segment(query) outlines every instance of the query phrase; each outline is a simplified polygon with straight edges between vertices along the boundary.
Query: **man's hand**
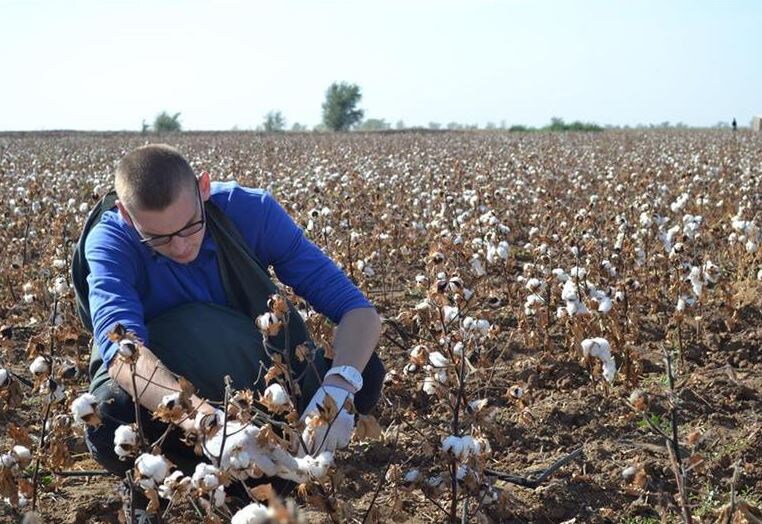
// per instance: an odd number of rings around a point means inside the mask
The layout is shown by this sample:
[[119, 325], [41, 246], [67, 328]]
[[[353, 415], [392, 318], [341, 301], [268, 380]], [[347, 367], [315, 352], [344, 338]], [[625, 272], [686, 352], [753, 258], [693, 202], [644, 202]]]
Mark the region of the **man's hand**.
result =
[[[307, 426], [303, 432], [302, 437], [307, 447], [306, 452], [300, 445], [299, 456], [306, 454], [315, 456], [324, 451], [331, 451], [348, 446], [355, 424], [354, 415], [348, 412], [345, 407], [346, 400], [353, 401], [353, 395], [343, 388], [331, 385], [323, 385], [315, 394], [303, 414], [301, 419], [307, 421]], [[328, 396], [333, 402], [327, 400]]]

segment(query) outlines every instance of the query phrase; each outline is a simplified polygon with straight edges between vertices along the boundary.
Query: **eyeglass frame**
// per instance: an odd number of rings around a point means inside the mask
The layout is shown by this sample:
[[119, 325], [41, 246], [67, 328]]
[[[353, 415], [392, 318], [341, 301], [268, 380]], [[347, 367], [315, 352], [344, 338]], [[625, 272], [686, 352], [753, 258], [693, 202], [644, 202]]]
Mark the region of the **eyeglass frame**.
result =
[[[197, 182], [195, 185], [199, 205], [200, 205], [202, 216], [200, 220], [187, 225], [180, 229], [170, 234], [151, 236], [146, 238], [136, 227], [135, 229], [139, 237], [142, 244], [152, 248], [164, 246], [170, 243], [173, 237], [176, 236], [183, 238], [187, 238], [200, 232], [203, 228], [206, 222], [206, 217], [205, 208]], [[128, 211], [127, 213], [134, 225], [137, 223]], [[186, 231], [194, 228], [199, 228], [189, 233]], [[159, 239], [161, 243], [153, 243]]]

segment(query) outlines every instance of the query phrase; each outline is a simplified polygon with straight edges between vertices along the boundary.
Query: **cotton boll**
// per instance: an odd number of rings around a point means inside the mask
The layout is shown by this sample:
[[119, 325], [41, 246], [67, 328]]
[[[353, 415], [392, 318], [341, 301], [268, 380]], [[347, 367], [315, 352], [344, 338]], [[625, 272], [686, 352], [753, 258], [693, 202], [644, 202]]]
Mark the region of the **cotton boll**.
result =
[[274, 383], [267, 387], [264, 392], [263, 397], [274, 407], [278, 408], [290, 405], [290, 398], [283, 386], [277, 383]]
[[597, 336], [596, 338], [586, 339], [581, 342], [582, 351], [585, 357], [597, 357], [602, 363], [603, 371], [603, 375], [607, 382], [612, 383], [616, 374], [616, 365], [615, 360], [611, 353], [609, 342], [605, 339]]
[[438, 390], [438, 384], [435, 378], [430, 376], [426, 376], [423, 383], [422, 389], [426, 395], [431, 396], [436, 394]]
[[689, 275], [687, 279], [691, 284], [693, 293], [697, 298], [701, 297], [703, 289], [703, 285], [702, 274], [700, 268], [693, 266], [690, 271]]
[[265, 524], [269, 523], [274, 515], [269, 508], [259, 503], [255, 502], [246, 506], [237, 512], [231, 519], [231, 524]]
[[598, 304], [598, 311], [605, 314], [609, 312], [612, 308], [613, 304], [612, 300], [607, 296], [603, 296], [598, 299], [599, 306]]
[[136, 449], [137, 445], [138, 437], [137, 433], [132, 425], [121, 425], [115, 430], [114, 439], [114, 450], [121, 460], [132, 455]]
[[413, 469], [406, 472], [403, 478], [404, 482], [408, 484], [414, 484], [420, 482], [422, 478], [422, 475], [418, 469]]
[[578, 290], [578, 286], [573, 280], [569, 279], [564, 282], [562, 289], [562, 293], [561, 298], [566, 301], [574, 301], [579, 300]]
[[95, 396], [89, 393], [86, 393], [81, 395], [72, 402], [71, 409], [72, 414], [76, 422], [83, 424], [87, 423], [87, 419], [92, 415], [96, 414], [98, 402]]
[[451, 435], [442, 439], [441, 446], [442, 451], [446, 453], [450, 453], [457, 457], [459, 457], [463, 452], [463, 443], [461, 438], [453, 435]]
[[31, 451], [27, 447], [20, 445], [14, 445], [11, 451], [11, 454], [22, 468], [30, 463], [32, 459]]
[[221, 507], [224, 505], [226, 496], [225, 492], [225, 488], [222, 484], [215, 489], [213, 493], [213, 502], [216, 507]]
[[204, 491], [209, 491], [216, 488], [219, 484], [219, 480], [220, 470], [213, 465], [201, 462], [197, 464], [194, 472], [191, 478], [191, 483], [193, 487], [200, 489]]
[[559, 282], [564, 283], [570, 279], [569, 275], [561, 268], [556, 268], [552, 270], [552, 273], [556, 278]]
[[474, 274], [479, 277], [486, 275], [486, 271], [478, 254], [474, 254], [471, 260], [471, 268]]
[[458, 317], [459, 311], [457, 307], [449, 306], [445, 305], [442, 309], [445, 323], [448, 323], [454, 320]]
[[442, 353], [437, 351], [430, 353], [428, 358], [429, 362], [433, 367], [438, 368], [443, 368], [448, 365], [449, 361]]
[[47, 358], [41, 356], [37, 356], [30, 366], [30, 370], [33, 375], [37, 376], [41, 376], [46, 375], [50, 373], [50, 364]]
[[539, 290], [543, 287], [543, 282], [536, 278], [530, 278], [526, 283], [525, 287], [529, 290], [535, 292]]
[[155, 455], [144, 453], [135, 460], [135, 467], [137, 471], [142, 477], [139, 482], [141, 486], [145, 489], [155, 488], [158, 484], [162, 483], [169, 473], [171, 466], [169, 462], [161, 455]]

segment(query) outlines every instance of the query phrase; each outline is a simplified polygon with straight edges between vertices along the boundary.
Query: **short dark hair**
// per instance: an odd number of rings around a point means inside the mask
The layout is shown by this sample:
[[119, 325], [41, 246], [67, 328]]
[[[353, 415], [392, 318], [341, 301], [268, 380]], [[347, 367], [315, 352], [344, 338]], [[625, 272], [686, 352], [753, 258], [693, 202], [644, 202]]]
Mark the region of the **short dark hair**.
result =
[[189, 163], [177, 149], [165, 144], [150, 144], [135, 149], [122, 158], [116, 169], [115, 186], [119, 200], [130, 210], [158, 211], [165, 209], [177, 198], [183, 187], [191, 187], [196, 180], [194, 172]]

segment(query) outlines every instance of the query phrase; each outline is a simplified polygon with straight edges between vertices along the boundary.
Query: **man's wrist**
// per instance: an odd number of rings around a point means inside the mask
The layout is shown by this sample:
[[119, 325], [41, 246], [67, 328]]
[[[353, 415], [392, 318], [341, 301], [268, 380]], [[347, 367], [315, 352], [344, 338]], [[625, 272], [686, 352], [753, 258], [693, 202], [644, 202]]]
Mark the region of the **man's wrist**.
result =
[[351, 365], [339, 365], [332, 368], [327, 372], [324, 378], [324, 381], [330, 379], [335, 376], [340, 377], [345, 388], [350, 392], [354, 394], [361, 390], [363, 386], [363, 380], [361, 372]]
[[326, 376], [323, 382], [323, 386], [332, 386], [340, 388], [350, 393], [354, 393], [352, 385], [342, 377], [336, 374], [327, 376]]

